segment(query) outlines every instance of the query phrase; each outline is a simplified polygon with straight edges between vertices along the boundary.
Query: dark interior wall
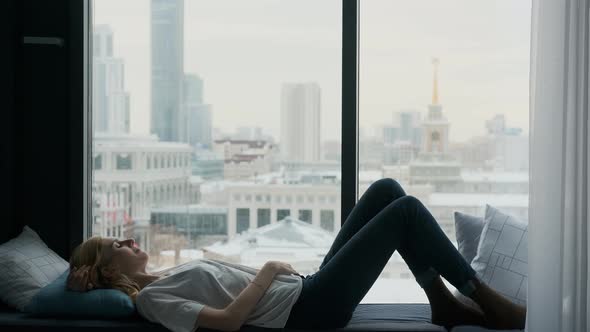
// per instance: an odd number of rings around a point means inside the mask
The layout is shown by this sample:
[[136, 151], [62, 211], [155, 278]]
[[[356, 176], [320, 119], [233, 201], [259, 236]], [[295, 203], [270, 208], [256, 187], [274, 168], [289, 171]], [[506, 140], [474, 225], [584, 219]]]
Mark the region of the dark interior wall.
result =
[[[2, 204], [14, 217], [3, 220], [2, 230], [21, 229], [23, 225], [28, 225], [38, 233], [49, 247], [65, 259], [69, 257], [72, 247], [82, 240], [82, 191], [83, 105], [83, 52], [83, 19], [81, 9], [85, 1], [77, 0], [48, 1], [44, 0], [9, 0], [13, 14], [10, 31], [13, 42], [10, 52], [12, 59], [6, 62], [13, 76], [9, 90], [8, 115], [2, 127], [7, 142], [13, 142], [7, 147], [8, 155], [14, 156], [12, 160], [3, 164], [3, 182], [10, 183], [9, 189], [2, 190], [10, 198]], [[5, 242], [7, 236], [3, 233], [1, 240]]]
[[0, 58], [0, 88], [1, 98], [0, 145], [0, 243], [18, 234], [18, 226], [15, 221], [17, 209], [15, 205], [18, 200], [19, 193], [17, 191], [16, 180], [18, 168], [17, 157], [19, 142], [17, 135], [23, 129], [16, 126], [20, 122], [15, 118], [19, 115], [14, 112], [16, 106], [17, 62], [19, 58], [20, 50], [17, 38], [20, 27], [18, 23], [20, 20], [17, 0], [0, 1], [0, 43], [6, 46]]
[[24, 150], [23, 170], [25, 175], [22, 184], [24, 189], [23, 204], [32, 208], [23, 210], [23, 220], [38, 232], [48, 246], [61, 255], [66, 252], [63, 236], [66, 232], [67, 204], [66, 200], [68, 179], [66, 175], [67, 168], [67, 127], [66, 116], [68, 112], [67, 106], [67, 46], [65, 38], [67, 34], [67, 13], [64, 7], [64, 1], [27, 0], [23, 2], [23, 36], [64, 38], [64, 46], [45, 44], [23, 44], [22, 93], [22, 112], [25, 124], [23, 136]]

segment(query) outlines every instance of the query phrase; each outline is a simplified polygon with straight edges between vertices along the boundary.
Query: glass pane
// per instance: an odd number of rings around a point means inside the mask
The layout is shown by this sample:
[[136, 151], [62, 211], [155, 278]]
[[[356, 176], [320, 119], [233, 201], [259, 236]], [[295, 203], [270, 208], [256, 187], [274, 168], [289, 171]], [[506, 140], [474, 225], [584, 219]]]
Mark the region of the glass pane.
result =
[[258, 214], [257, 218], [258, 223], [258, 227], [262, 227], [262, 226], [270, 224], [270, 214], [271, 210], [269, 209], [259, 209], [257, 210]]
[[241, 233], [245, 230], [249, 229], [250, 227], [250, 220], [249, 209], [242, 209], [238, 208], [236, 211], [237, 215], [236, 220], [237, 225], [236, 229], [236, 233]]
[[277, 212], [277, 221], [278, 221], [282, 220], [290, 215], [290, 210], [288, 209], [278, 209]]
[[306, 209], [302, 209], [304, 210], [299, 210], [299, 220], [309, 223], [312, 223], [312, 210]]
[[321, 210], [321, 212], [320, 219], [321, 217], [320, 223], [321, 227], [329, 231], [333, 231], [334, 229], [335, 222], [334, 217], [334, 211], [330, 210]]
[[[528, 211], [528, 174], [529, 64], [531, 0], [470, 1], [466, 0], [439, 1], [435, 0], [409, 1], [372, 0], [361, 1], [360, 15], [359, 146], [359, 198], [371, 184], [381, 178], [392, 178], [398, 181], [407, 193], [420, 199], [436, 219], [448, 238], [455, 243], [454, 210], [482, 217], [487, 203], [526, 219]], [[401, 257], [395, 253], [365, 300], [373, 302], [428, 302], [426, 297]]]
[[[154, 272], [197, 258], [231, 259], [235, 263], [260, 268], [265, 261], [280, 260], [289, 263], [301, 274], [311, 274], [317, 270], [340, 227], [341, 47], [342, 22], [341, 1], [329, 0], [318, 2], [313, 0], [267, 1], [98, 0], [93, 2], [93, 157], [94, 235], [118, 236], [120, 226], [122, 238], [133, 237], [141, 249], [149, 254], [148, 270]], [[257, 238], [270, 228], [279, 243], [284, 237], [286, 249], [300, 248], [302, 252], [285, 259], [283, 247], [257, 256], [230, 253], [230, 248], [242, 245], [240, 233], [248, 232], [248, 238]], [[320, 208], [333, 212], [334, 227], [320, 223], [319, 208], [313, 198], [317, 193], [326, 198]], [[305, 241], [307, 235], [317, 238], [317, 232], [323, 233], [326, 242]], [[244, 253], [254, 245], [255, 241], [244, 245]], [[289, 223], [299, 223], [306, 227], [290, 227]], [[303, 231], [312, 233], [289, 234]]]

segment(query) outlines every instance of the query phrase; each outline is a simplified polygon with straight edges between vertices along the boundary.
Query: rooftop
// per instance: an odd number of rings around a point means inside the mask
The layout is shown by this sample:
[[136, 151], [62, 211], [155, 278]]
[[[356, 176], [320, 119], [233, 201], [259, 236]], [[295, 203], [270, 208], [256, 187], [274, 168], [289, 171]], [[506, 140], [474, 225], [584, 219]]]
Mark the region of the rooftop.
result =
[[499, 194], [487, 193], [483, 194], [473, 193], [433, 193], [429, 196], [428, 205], [432, 206], [469, 207], [484, 207], [486, 203], [498, 207], [520, 207], [524, 208], [528, 207], [529, 194]]
[[190, 205], [181, 205], [171, 206], [155, 207], [151, 209], [151, 213], [174, 213], [187, 214], [185, 213], [194, 214], [228, 214], [228, 207], [223, 207], [210, 205], [198, 204], [192, 204]]
[[480, 173], [472, 172], [462, 172], [461, 176], [465, 182], [502, 182], [500, 183], [509, 182], [518, 182], [529, 183], [529, 176], [528, 172], [485, 172], [487, 173], [479, 172]]
[[180, 149], [187, 152], [191, 152], [191, 148], [188, 144], [177, 142], [164, 142], [159, 140], [157, 136], [153, 134], [149, 135], [133, 134], [119, 134], [103, 133], [97, 132], [94, 136], [93, 142], [96, 147], [110, 147], [119, 149], [131, 147], [134, 148], [155, 148], [159, 149], [163, 148], [168, 149], [173, 149], [177, 150]]
[[245, 140], [225, 139], [219, 139], [214, 141], [215, 144], [222, 144], [226, 143], [233, 144], [244, 144], [249, 146], [249, 148], [261, 148], [268, 144], [272, 144], [271, 143], [264, 140]]
[[220, 241], [203, 248], [203, 251], [207, 251], [226, 256], [239, 255], [250, 249], [257, 249], [272, 248], [273, 251], [286, 251], [288, 252], [299, 249], [319, 249], [325, 253], [329, 248], [335, 237], [333, 233], [296, 219], [291, 217], [287, 217], [283, 220], [253, 229], [249, 229], [237, 235], [232, 239], [225, 243]]

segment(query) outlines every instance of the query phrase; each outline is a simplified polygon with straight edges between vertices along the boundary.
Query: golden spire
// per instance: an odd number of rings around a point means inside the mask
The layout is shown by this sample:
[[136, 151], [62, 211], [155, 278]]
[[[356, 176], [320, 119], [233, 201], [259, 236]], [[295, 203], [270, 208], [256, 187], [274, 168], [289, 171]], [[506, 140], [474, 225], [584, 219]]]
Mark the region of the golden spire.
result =
[[439, 59], [438, 58], [434, 58], [432, 59], [432, 63], [434, 66], [434, 73], [433, 90], [432, 105], [438, 105], [438, 80], [437, 76], [438, 72]]

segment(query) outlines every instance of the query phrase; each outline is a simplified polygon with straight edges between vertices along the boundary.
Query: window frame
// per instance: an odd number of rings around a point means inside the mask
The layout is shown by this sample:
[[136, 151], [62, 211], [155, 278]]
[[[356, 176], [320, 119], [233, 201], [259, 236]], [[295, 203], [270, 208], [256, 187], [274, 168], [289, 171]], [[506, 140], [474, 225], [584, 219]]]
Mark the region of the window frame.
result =
[[[358, 116], [359, 30], [359, 14], [360, 0], [342, 0], [342, 31], [341, 110], [342, 114], [341, 135], [341, 152], [342, 156], [341, 165], [341, 226], [357, 202], [358, 194], [358, 168], [359, 137]], [[93, 176], [92, 163], [92, 148], [93, 140], [91, 108], [92, 78], [92, 32], [93, 28], [92, 15], [92, 0], [83, 0], [69, 6], [73, 17], [78, 17], [80, 21], [76, 22], [81, 28], [82, 32], [74, 43], [70, 44], [72, 54], [77, 55], [79, 60], [71, 65], [73, 70], [73, 77], [83, 81], [79, 88], [72, 91], [78, 98], [79, 104], [83, 105], [83, 116], [74, 116], [75, 121], [70, 134], [73, 138], [81, 133], [83, 137], [83, 149], [73, 150], [79, 151], [79, 155], [72, 155], [72, 169], [82, 170], [81, 183], [71, 179], [77, 188], [76, 192], [81, 192], [82, 205], [81, 207], [83, 224], [81, 228], [75, 227], [71, 230], [73, 247], [91, 236], [92, 224], [92, 180]], [[81, 60], [79, 54], [83, 55]]]

